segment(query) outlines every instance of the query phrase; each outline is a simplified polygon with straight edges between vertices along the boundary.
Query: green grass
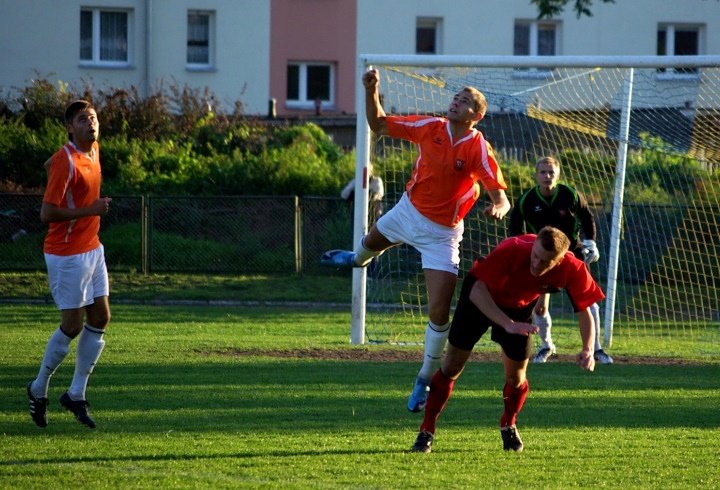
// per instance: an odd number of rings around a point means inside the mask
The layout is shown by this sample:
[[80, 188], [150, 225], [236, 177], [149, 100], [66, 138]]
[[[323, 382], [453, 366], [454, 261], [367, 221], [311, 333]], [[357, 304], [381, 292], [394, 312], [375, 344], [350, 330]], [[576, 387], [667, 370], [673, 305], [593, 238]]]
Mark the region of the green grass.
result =
[[[151, 274], [110, 272], [111, 301], [136, 301], [140, 302], [157, 301], [182, 301], [186, 300], [209, 301], [224, 301], [297, 302], [318, 301], [349, 304], [351, 293], [351, 278], [350, 274], [336, 275], [299, 276], [287, 275], [224, 275], [175, 273], [169, 274]], [[47, 272], [0, 272], [0, 298], [13, 299], [31, 299], [52, 302], [47, 282]]]
[[[115, 305], [106, 350], [93, 375], [88, 393], [98, 428], [91, 432], [60, 410], [57, 400], [72, 376], [73, 353], [54, 375], [50, 395], [50, 425], [44, 430], [33, 425], [26, 412], [25, 383], [34, 376], [47, 339], [57, 323], [58, 314], [51, 306], [0, 305], [0, 336], [4, 346], [0, 360], [0, 487], [5, 488], [428, 488], [559, 488], [582, 487], [643, 488], [711, 488], [720, 486], [717, 457], [720, 452], [720, 360], [683, 365], [617, 364], [586, 373], [573, 364], [558, 362], [528, 368], [532, 391], [518, 423], [527, 449], [521, 454], [505, 454], [501, 449], [497, 425], [501, 410], [502, 366], [496, 362], [472, 362], [456, 385], [456, 390], [440, 420], [433, 454], [426, 455], [409, 453], [421, 417], [407, 412], [404, 403], [421, 358], [419, 347], [349, 346], [348, 310]], [[400, 351], [417, 354], [418, 362], [339, 360], [292, 356], [290, 349], [329, 349], [353, 352]], [[270, 355], [277, 349], [289, 351], [287, 357]], [[236, 350], [250, 351], [252, 355], [234, 356]], [[498, 350], [487, 344], [482, 350]]]

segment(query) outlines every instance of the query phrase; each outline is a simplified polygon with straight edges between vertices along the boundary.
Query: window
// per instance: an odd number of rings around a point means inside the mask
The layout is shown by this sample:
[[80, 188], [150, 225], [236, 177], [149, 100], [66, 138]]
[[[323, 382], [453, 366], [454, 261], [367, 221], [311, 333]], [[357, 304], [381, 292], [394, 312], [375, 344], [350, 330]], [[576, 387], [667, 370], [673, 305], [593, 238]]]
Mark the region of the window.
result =
[[[514, 32], [514, 43], [513, 54], [517, 56], [553, 56], [558, 55], [559, 37], [559, 24], [555, 22], [543, 22], [531, 20], [526, 21], [515, 21]], [[527, 73], [533, 73], [546, 75], [549, 69], [521, 69]]]
[[294, 62], [287, 65], [287, 106], [291, 108], [306, 109], [315, 108], [315, 101], [319, 100], [324, 107], [334, 105], [334, 87], [335, 69], [334, 64], [314, 62], [310, 63]]
[[[657, 37], [657, 55], [679, 56], [684, 55], [697, 55], [701, 54], [701, 27], [689, 25], [663, 25], [658, 26]], [[675, 68], [672, 73], [680, 75], [686, 74], [694, 76], [697, 72], [697, 68]], [[665, 68], [657, 71], [661, 73], [666, 72]]]
[[514, 31], [514, 55], [547, 56], [558, 55], [558, 24], [550, 22], [526, 21], [516, 21]]
[[439, 54], [441, 51], [440, 46], [442, 20], [441, 19], [425, 18], [418, 18], [416, 25], [416, 54]]
[[130, 62], [130, 32], [132, 19], [131, 12], [127, 11], [100, 9], [82, 9], [80, 15], [80, 63], [85, 64], [112, 66], [128, 66]]
[[214, 15], [210, 12], [192, 11], [188, 11], [187, 22], [187, 53], [186, 57], [187, 67], [191, 69], [207, 69], [213, 66], [214, 60], [212, 47], [214, 38]]

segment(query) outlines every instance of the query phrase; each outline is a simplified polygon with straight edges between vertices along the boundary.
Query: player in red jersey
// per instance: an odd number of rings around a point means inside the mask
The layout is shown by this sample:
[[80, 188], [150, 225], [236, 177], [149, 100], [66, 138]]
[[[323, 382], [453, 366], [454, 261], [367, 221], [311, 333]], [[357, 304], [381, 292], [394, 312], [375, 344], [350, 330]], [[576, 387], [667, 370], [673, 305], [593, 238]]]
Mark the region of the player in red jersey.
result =
[[364, 267], [388, 248], [404, 243], [411, 245], [420, 252], [427, 291], [429, 319], [425, 334], [424, 360], [408, 402], [408, 410], [420, 412], [426, 404], [431, 375], [437, 370], [450, 327], [449, 317], [450, 307], [456, 284], [460, 259], [459, 246], [463, 232], [463, 219], [480, 196], [480, 181], [493, 202], [484, 208], [484, 215], [498, 220], [503, 218], [511, 208], [505, 193], [506, 185], [491, 146], [474, 126], [486, 114], [487, 102], [483, 94], [475, 88], [465, 87], [453, 96], [445, 117], [425, 116], [387, 116], [380, 103], [378, 70], [371, 69], [362, 76], [366, 94], [366, 110], [369, 128], [377, 134], [411, 141], [419, 147], [419, 154], [401, 200], [375, 223], [355, 251], [331, 250], [322, 255], [321, 263], [331, 266]]
[[570, 243], [563, 231], [548, 226], [541, 229], [537, 235], [523, 235], [505, 239], [484, 259], [477, 260], [463, 283], [462, 291], [454, 314], [446, 351], [441, 368], [432, 377], [429, 397], [418, 436], [412, 451], [430, 453], [438, 417], [449, 399], [455, 383], [471, 354], [473, 347], [486, 331], [491, 328], [491, 339], [501, 345], [505, 377], [503, 392], [504, 408], [500, 421], [500, 430], [505, 450], [522, 451], [523, 445], [515, 424], [529, 391], [526, 373], [532, 345], [530, 335], [538, 332], [538, 327], [530, 323], [533, 309], [541, 294], [565, 289], [577, 313], [583, 348], [576, 359], [582, 369], [594, 371], [594, 319], [588, 307], [605, 297], [603, 292], [594, 280], [585, 264], [568, 251]]
[[96, 111], [88, 101], [76, 100], [67, 107], [64, 118], [70, 141], [54, 154], [47, 162], [48, 180], [41, 209], [41, 220], [50, 225], [44, 246], [50, 289], [57, 307], [61, 312], [61, 324], [48, 341], [38, 375], [27, 387], [31, 418], [39, 427], [47, 426], [48, 391], [50, 378], [69, 352], [71, 340], [79, 336], [76, 349], [75, 371], [69, 389], [60, 397], [60, 405], [73, 413], [79, 422], [91, 428], [97, 426], [89, 414], [85, 393], [89, 377], [105, 345], [103, 335], [110, 318], [108, 277], [103, 248], [98, 236], [100, 217], [107, 214], [111, 198], [100, 197], [101, 173], [98, 142], [99, 124]]

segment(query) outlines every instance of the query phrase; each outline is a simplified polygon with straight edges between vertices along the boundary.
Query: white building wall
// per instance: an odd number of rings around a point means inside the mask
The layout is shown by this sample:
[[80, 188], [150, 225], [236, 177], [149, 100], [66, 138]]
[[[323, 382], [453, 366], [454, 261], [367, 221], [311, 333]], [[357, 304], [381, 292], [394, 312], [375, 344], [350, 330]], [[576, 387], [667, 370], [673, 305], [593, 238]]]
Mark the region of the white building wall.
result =
[[[245, 106], [245, 112], [252, 114], [266, 112], [269, 92], [270, 0], [153, 0], [154, 31], [152, 37], [151, 79], [169, 82], [174, 78], [193, 87], [209, 87], [218, 97], [225, 108], [232, 108], [233, 102], [240, 100]], [[187, 12], [191, 9], [215, 12], [215, 69], [208, 71], [187, 71], [186, 66]]]
[[[46, 0], [0, 0], [0, 90], [4, 93], [27, 86], [29, 80], [38, 76], [79, 85], [84, 81], [99, 86], [153, 88], [161, 82], [210, 88], [224, 106], [242, 100], [247, 114], [266, 114], [269, 96], [270, 36], [270, 0]], [[358, 0], [357, 53], [414, 54], [416, 17], [442, 18], [441, 54], [512, 55], [513, 27], [515, 19], [536, 19], [538, 10], [527, 0]], [[720, 54], [720, 2], [716, 0], [619, 0], [613, 4], [594, 2], [592, 6], [593, 17], [577, 18], [569, 3], [560, 20], [562, 24], [559, 55], [654, 55], [658, 22], [679, 22], [705, 25], [704, 54]], [[81, 67], [79, 63], [79, 14], [81, 6], [132, 8], [131, 67], [119, 69]], [[185, 66], [186, 38], [186, 13], [189, 8], [216, 11], [215, 69], [210, 71], [188, 71]]]
[[[30, 79], [41, 77], [49, 80], [79, 83], [81, 79], [91, 80], [96, 84], [111, 83], [115, 85], [137, 84], [140, 80], [140, 70], [144, 62], [141, 40], [142, 29], [134, 29], [131, 40], [133, 44], [131, 62], [135, 68], [128, 70], [87, 70], [79, 66], [79, 27], [80, 7], [84, 2], [73, 0], [0, 0], [0, 75], [0, 87], [6, 91], [13, 87], [25, 87]], [[143, 0], [123, 0], [123, 8], [134, 9], [134, 26], [142, 26], [144, 18]], [[118, 6], [117, 0], [93, 0], [92, 7]]]
[[[270, 0], [104, 0], [83, 1], [79, 0], [0, 0], [0, 87], [5, 93], [27, 86], [30, 79], [40, 77], [55, 82], [61, 81], [75, 85], [90, 83], [99, 88], [127, 88], [133, 85], [143, 91], [157, 89], [161, 83], [200, 88], [209, 87], [226, 109], [231, 109], [236, 100], [243, 101], [246, 113], [261, 113], [267, 110], [269, 87]], [[124, 68], [82, 67], [79, 63], [79, 18], [81, 6], [119, 8], [132, 11], [130, 38], [130, 67]], [[216, 20], [215, 69], [207, 71], [190, 71], [186, 69], [187, 9], [214, 11]]]
[[[442, 54], [513, 55], [513, 27], [516, 19], [537, 19], [537, 8], [527, 0], [460, 0], [444, 1], [422, 0], [358, 0], [358, 54], [415, 54], [415, 26], [417, 17], [438, 17], [443, 19]], [[612, 4], [594, 2], [591, 8], [593, 16], [577, 18], [570, 2], [558, 20], [562, 23], [560, 55], [656, 55], [657, 23], [665, 22], [699, 24], [705, 24], [705, 54], [720, 54], [720, 2], [713, 0], [622, 0]]]

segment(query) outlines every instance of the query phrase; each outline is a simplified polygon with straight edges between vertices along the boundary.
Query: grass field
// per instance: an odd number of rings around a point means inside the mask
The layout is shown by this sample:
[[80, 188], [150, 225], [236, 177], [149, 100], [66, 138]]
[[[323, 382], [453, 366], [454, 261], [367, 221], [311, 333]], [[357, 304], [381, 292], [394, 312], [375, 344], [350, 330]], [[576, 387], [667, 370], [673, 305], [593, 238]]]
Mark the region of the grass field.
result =
[[[571, 363], [559, 362], [529, 367], [531, 394], [518, 422], [527, 449], [518, 455], [502, 452], [497, 425], [501, 410], [502, 367], [498, 362], [472, 362], [467, 368], [438, 425], [433, 454], [409, 453], [421, 416], [406, 411], [405, 401], [421, 359], [420, 347], [349, 346], [349, 313], [343, 309], [210, 307], [115, 305], [105, 351], [91, 380], [88, 396], [98, 428], [94, 432], [80, 425], [56, 403], [72, 377], [73, 353], [52, 378], [48, 428], [36, 428], [26, 411], [25, 385], [36, 373], [45, 342], [57, 323], [57, 313], [51, 305], [5, 305], [0, 305], [0, 439], [0, 488], [349, 488], [602, 488], [716, 488], [720, 486], [720, 362], [715, 358], [700, 362], [656, 363], [617, 363], [586, 374]], [[497, 352], [493, 345], [484, 345], [481, 351]], [[636, 354], [630, 344], [623, 354]]]

